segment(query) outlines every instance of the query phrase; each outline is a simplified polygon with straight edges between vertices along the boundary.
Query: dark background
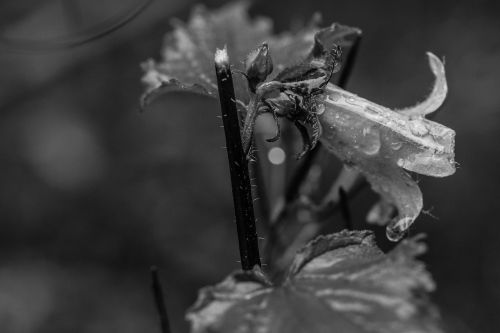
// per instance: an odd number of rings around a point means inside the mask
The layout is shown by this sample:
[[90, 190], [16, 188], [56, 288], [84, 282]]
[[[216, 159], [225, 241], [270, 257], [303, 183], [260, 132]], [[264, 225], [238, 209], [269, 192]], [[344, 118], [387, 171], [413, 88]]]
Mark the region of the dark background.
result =
[[[151, 263], [160, 266], [174, 333], [187, 331], [182, 312], [193, 303], [199, 287], [220, 281], [227, 273], [239, 267], [227, 166], [217, 102], [203, 97], [180, 94], [163, 98], [144, 114], [137, 112], [138, 98], [142, 92], [140, 62], [150, 57], [158, 58], [164, 33], [170, 29], [170, 17], [186, 18], [192, 2], [179, 0], [155, 1], [143, 14], [112, 35], [77, 48], [54, 51], [28, 50], [16, 51], [2, 43], [0, 53], [0, 331], [4, 333], [57, 332], [159, 332], [150, 291], [148, 270]], [[273, 17], [278, 31], [308, 20], [316, 10], [322, 13], [325, 24], [336, 21], [361, 28], [365, 36], [348, 90], [388, 107], [404, 107], [424, 98], [433, 80], [425, 57], [426, 50], [445, 57], [449, 90], [448, 101], [436, 120], [457, 131], [456, 156], [459, 166], [456, 175], [443, 179], [420, 177], [426, 207], [436, 219], [423, 213], [412, 230], [428, 234], [429, 253], [422, 257], [439, 286], [433, 296], [452, 332], [496, 332], [500, 326], [500, 213], [498, 195], [500, 188], [500, 5], [495, 1], [279, 1], [256, 1], [251, 13]], [[0, 3], [1, 35], [36, 40], [73, 32], [126, 10], [133, 0], [79, 1], [66, 2], [17, 0]], [[364, 228], [363, 217], [375, 197], [367, 190], [353, 201], [356, 227]], [[225, 1], [207, 1], [207, 6], [214, 9]]]

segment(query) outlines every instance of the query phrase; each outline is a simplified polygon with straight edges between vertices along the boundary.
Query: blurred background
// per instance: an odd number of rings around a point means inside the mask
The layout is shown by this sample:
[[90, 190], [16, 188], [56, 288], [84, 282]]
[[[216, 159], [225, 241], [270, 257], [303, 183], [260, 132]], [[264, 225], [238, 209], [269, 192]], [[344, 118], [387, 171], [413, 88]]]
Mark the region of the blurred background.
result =
[[[58, 1], [8, 0], [0, 3], [0, 331], [4, 333], [59, 332], [89, 333], [112, 332], [160, 332], [150, 288], [149, 266], [159, 265], [174, 333], [188, 331], [182, 313], [194, 302], [198, 288], [217, 282], [239, 266], [229, 180], [217, 100], [178, 93], [160, 99], [147, 113], [138, 113], [138, 98], [142, 92], [140, 63], [150, 57], [159, 58], [163, 35], [170, 30], [170, 17], [186, 19], [194, 2], [183, 0], [155, 0], [139, 15], [112, 34], [74, 48], [59, 47], [59, 41], [72, 42], [115, 23], [136, 10], [143, 0], [66, 0]], [[500, 188], [500, 3], [496, 1], [372, 1], [279, 0], [254, 2], [251, 14], [272, 17], [278, 32], [310, 19], [314, 12], [322, 12], [323, 23], [338, 22], [362, 28], [364, 35], [357, 63], [347, 89], [387, 107], [402, 107], [414, 104], [428, 93], [433, 80], [425, 55], [426, 50], [445, 57], [450, 92], [446, 104], [435, 120], [457, 131], [456, 156], [459, 166], [456, 175], [443, 179], [420, 177], [426, 212], [416, 222], [414, 232], [426, 232], [430, 250], [423, 258], [437, 283], [437, 291], [432, 296], [453, 332], [497, 332], [500, 325], [500, 208], [498, 201]], [[366, 228], [364, 216], [376, 197], [367, 189], [351, 202], [356, 228]], [[217, 8], [227, 1], [204, 1], [209, 8]]]

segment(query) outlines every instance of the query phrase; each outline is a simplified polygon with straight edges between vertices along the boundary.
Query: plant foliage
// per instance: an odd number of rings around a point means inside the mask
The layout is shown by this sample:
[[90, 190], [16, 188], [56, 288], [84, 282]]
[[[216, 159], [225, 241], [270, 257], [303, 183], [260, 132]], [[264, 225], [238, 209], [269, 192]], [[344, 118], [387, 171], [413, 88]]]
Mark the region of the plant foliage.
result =
[[425, 246], [414, 239], [403, 241], [391, 253], [385, 254], [376, 247], [372, 233], [365, 231], [344, 231], [336, 234], [318, 237], [298, 252], [283, 282], [275, 285], [271, 284], [260, 270], [233, 273], [216, 286], [201, 289], [196, 304], [188, 311], [187, 318], [191, 323], [192, 333], [223, 332], [231, 333], [270, 332], [281, 333], [326, 332], [359, 333], [363, 332], [398, 333], [441, 332], [435, 310], [427, 301], [424, 294], [434, 289], [434, 284], [421, 263], [413, 257], [425, 251]]
[[[455, 131], [424, 117], [441, 106], [447, 94], [447, 87], [443, 63], [435, 55], [428, 53], [430, 66], [436, 78], [433, 90], [427, 99], [413, 107], [401, 110], [391, 110], [346, 91], [330, 83], [325, 87], [324, 93], [314, 98], [314, 117], [318, 119], [321, 127], [313, 126], [313, 131], [325, 146], [348, 166], [360, 172], [382, 198], [367, 215], [368, 222], [387, 225], [387, 237], [392, 240], [399, 240], [405, 233], [421, 212], [423, 204], [422, 194], [417, 184], [407, 171], [438, 177], [448, 176], [455, 172], [454, 151]], [[245, 72], [245, 60], [264, 42], [272, 57], [273, 70], [262, 85], [285, 76], [304, 59], [312, 59], [319, 46], [326, 50], [339, 46], [345, 51], [349, 49], [361, 30], [337, 24], [320, 30], [313, 23], [293, 34], [272, 35], [272, 22], [265, 18], [249, 19], [245, 3], [237, 2], [212, 12], [199, 7], [192, 13], [189, 23], [174, 22], [175, 29], [167, 35], [160, 63], [150, 60], [143, 64], [145, 72], [143, 80], [148, 86], [143, 97], [143, 105], [147, 105], [155, 97], [167, 91], [185, 90], [217, 97], [213, 66], [213, 55], [216, 48], [226, 45], [231, 59], [237, 59], [233, 69]], [[252, 94], [245, 78], [241, 75], [235, 82], [236, 97], [240, 100], [241, 112], [248, 113], [253, 109]], [[244, 137], [249, 134], [255, 121], [254, 117], [245, 123]], [[303, 137], [307, 134], [304, 129], [301, 133]], [[314, 146], [310, 144], [306, 150]]]
[[[144, 73], [143, 80], [147, 87], [142, 99], [143, 108], [164, 92], [183, 90], [218, 97], [213, 60], [215, 49], [226, 47], [233, 62], [234, 84], [239, 110], [246, 119], [242, 133], [243, 145], [250, 146], [256, 117], [265, 112], [291, 120], [301, 132], [306, 154], [319, 141], [343, 162], [347, 168], [363, 175], [381, 199], [367, 215], [368, 222], [385, 225], [388, 238], [394, 241], [400, 240], [422, 210], [422, 193], [408, 171], [440, 178], [455, 173], [454, 150], [455, 131], [424, 117], [439, 109], [447, 94], [444, 65], [438, 57], [428, 52], [430, 67], [436, 79], [431, 94], [416, 106], [400, 110], [392, 110], [362, 98], [331, 83], [341, 64], [341, 53], [348, 53], [361, 33], [359, 29], [337, 24], [321, 29], [314, 22], [293, 33], [273, 34], [271, 20], [264, 18], [249, 19], [246, 4], [238, 1], [212, 12], [200, 7], [194, 10], [188, 23], [174, 22], [174, 30], [166, 36], [161, 61], [149, 60], [143, 64]], [[193, 333], [216, 332], [389, 332], [441, 332], [437, 312], [427, 299], [426, 294], [435, 288], [432, 280], [422, 264], [414, 259], [426, 249], [416, 238], [404, 240], [386, 255], [378, 249], [370, 231], [344, 231], [339, 233], [316, 238], [298, 252], [283, 279], [271, 282], [269, 278], [257, 265], [253, 270], [233, 273], [216, 286], [201, 289], [197, 302], [187, 314]], [[310, 131], [314, 139], [308, 143]]]

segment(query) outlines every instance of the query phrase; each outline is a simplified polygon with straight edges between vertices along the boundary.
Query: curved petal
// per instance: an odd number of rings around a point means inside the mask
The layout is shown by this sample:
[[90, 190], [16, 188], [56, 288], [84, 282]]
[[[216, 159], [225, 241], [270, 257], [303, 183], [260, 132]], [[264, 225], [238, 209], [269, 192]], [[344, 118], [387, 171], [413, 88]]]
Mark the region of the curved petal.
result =
[[444, 126], [421, 117], [411, 118], [381, 106], [329, 84], [327, 88], [327, 93], [324, 99], [325, 111], [320, 117], [323, 131], [321, 139], [324, 145], [347, 165], [354, 168], [363, 174], [376, 192], [380, 194], [385, 202], [397, 208], [397, 216], [387, 223], [387, 236], [393, 240], [400, 239], [422, 210], [422, 195], [416, 183], [403, 169], [417, 172], [427, 175], [441, 177], [449, 175], [455, 171], [454, 154], [454, 131]]
[[399, 113], [409, 116], [424, 116], [437, 110], [443, 103], [447, 95], [448, 88], [445, 73], [444, 65], [438, 57], [431, 52], [427, 52], [430, 68], [435, 77], [434, 85], [431, 93], [424, 101], [412, 107], [398, 110]]
[[439, 177], [449, 176], [455, 172], [454, 151], [454, 144], [455, 132], [451, 129], [440, 124], [421, 117], [411, 118], [367, 100], [344, 90], [330, 83], [326, 88], [325, 107], [326, 112], [322, 115], [323, 121], [323, 129], [333, 126], [340, 126], [353, 131], [346, 134], [348, 140], [344, 143], [352, 144], [353, 151], [369, 150], [366, 155], [370, 155], [370, 150], [376, 150], [373, 154], [378, 153], [382, 144], [391, 148], [384, 151], [384, 158], [391, 160], [399, 166], [407, 170], [430, 176]]

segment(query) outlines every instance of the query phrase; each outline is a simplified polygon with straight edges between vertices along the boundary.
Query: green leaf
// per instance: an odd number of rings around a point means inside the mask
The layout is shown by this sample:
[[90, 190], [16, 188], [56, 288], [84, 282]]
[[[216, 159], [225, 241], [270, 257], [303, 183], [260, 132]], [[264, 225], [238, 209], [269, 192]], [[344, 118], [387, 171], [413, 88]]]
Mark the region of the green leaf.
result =
[[191, 323], [191, 333], [221, 332], [304, 333], [327, 332], [358, 333], [364, 332], [397, 333], [407, 332], [418, 333], [440, 332], [438, 314], [424, 295], [434, 289], [434, 285], [423, 265], [413, 258], [425, 251], [425, 246], [416, 239], [402, 241], [390, 254], [385, 254], [376, 247], [372, 233], [366, 231], [344, 231], [336, 234], [319, 237], [299, 251], [284, 282], [274, 286], [269, 283], [259, 269], [245, 273], [234, 273], [216, 286], [202, 289], [196, 304], [187, 312], [187, 318]]
[[[278, 35], [273, 35], [272, 21], [267, 18], [258, 17], [254, 19], [250, 19], [247, 12], [248, 2], [236, 2], [227, 5], [217, 10], [209, 11], [199, 5], [193, 11], [187, 24], [177, 20], [173, 21], [174, 30], [166, 35], [162, 55], [161, 61], [157, 62], [151, 59], [143, 63], [142, 67], [145, 73], [142, 79], [146, 86], [146, 90], [142, 98], [142, 105], [146, 106], [161, 94], [172, 91], [188, 91], [207, 95], [213, 97], [217, 97], [217, 87], [215, 77], [213, 58], [216, 48], [222, 48], [227, 45], [228, 53], [234, 69], [245, 71], [243, 63], [249, 53], [266, 41], [274, 64], [274, 70], [270, 77], [281, 71], [287, 66], [299, 61], [309, 53], [313, 45], [315, 35], [318, 30], [314, 22], [294, 33], [285, 33]], [[330, 47], [334, 43], [348, 48], [352, 44], [353, 36], [362, 32], [358, 29], [336, 24], [323, 30], [318, 37], [325, 47]], [[248, 103], [249, 91], [246, 80], [240, 74], [234, 74], [236, 98]]]

